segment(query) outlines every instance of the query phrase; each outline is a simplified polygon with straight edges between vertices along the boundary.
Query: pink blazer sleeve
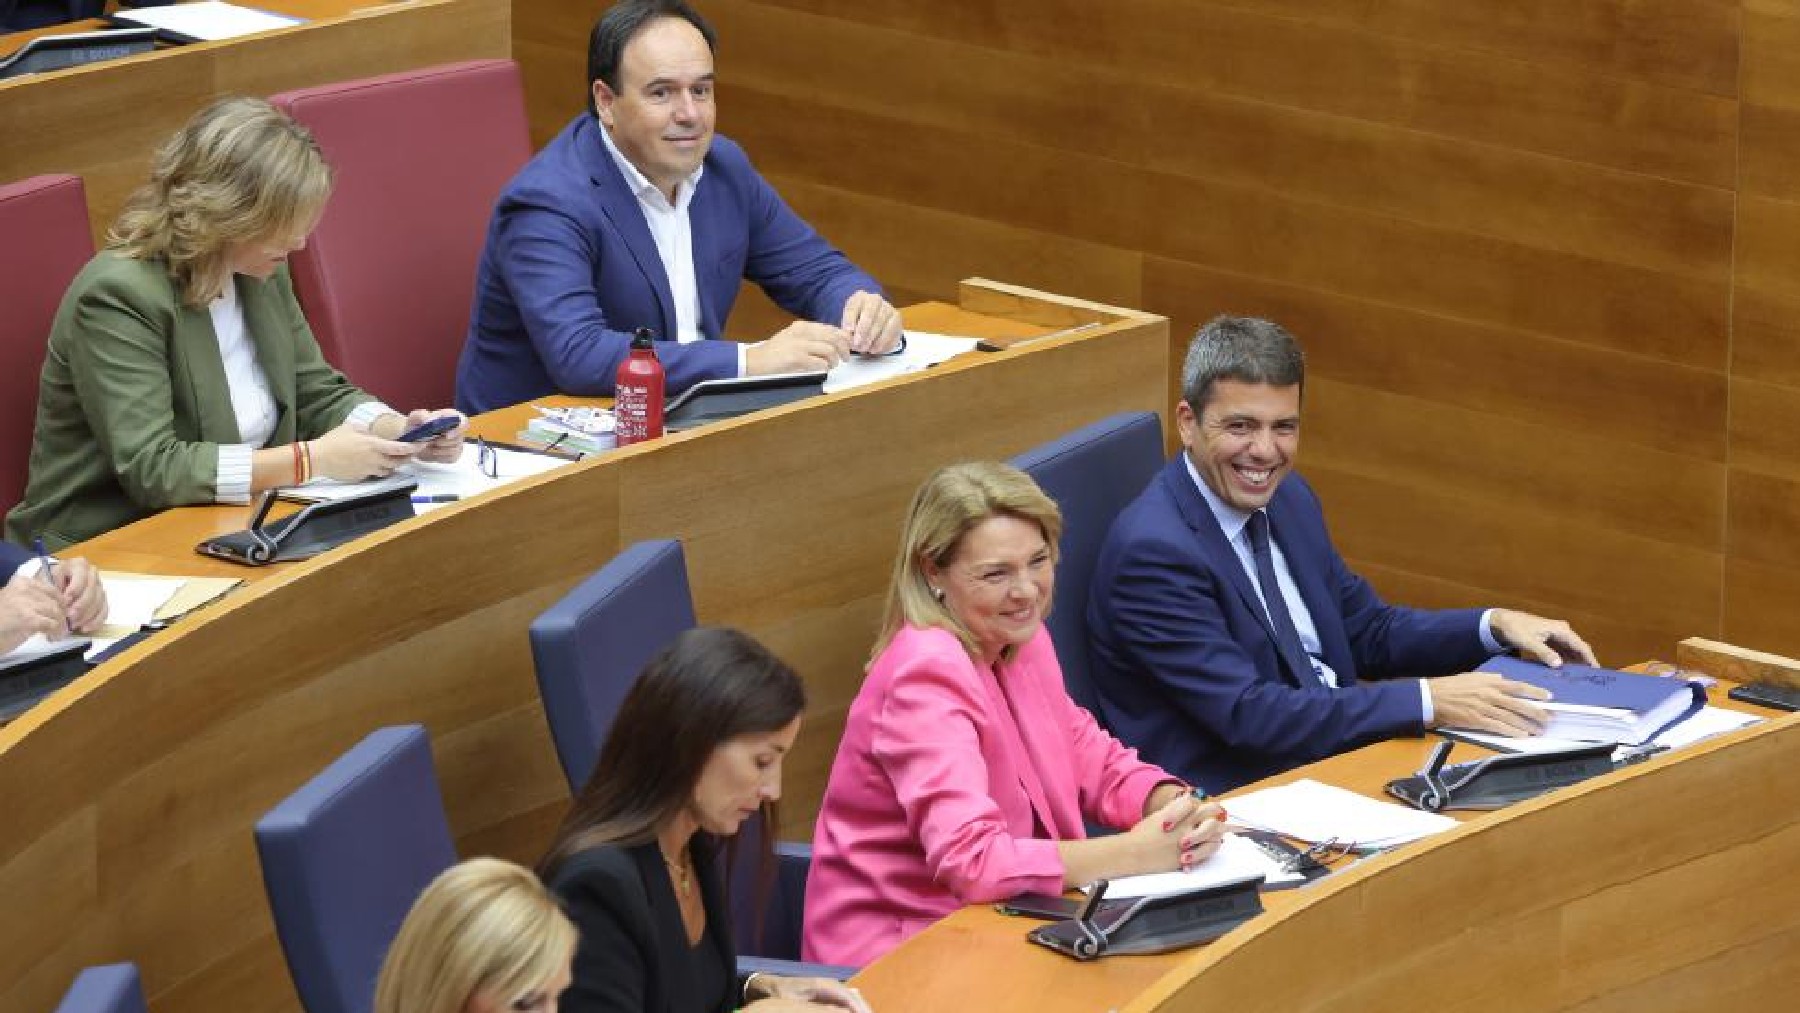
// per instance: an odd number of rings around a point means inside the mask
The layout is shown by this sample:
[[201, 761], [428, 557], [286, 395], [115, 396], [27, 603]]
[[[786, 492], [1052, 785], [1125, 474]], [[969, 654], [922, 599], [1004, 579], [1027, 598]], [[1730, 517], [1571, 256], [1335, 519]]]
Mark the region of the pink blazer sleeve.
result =
[[1057, 727], [1069, 729], [1071, 754], [1077, 758], [1080, 780], [1081, 810], [1098, 822], [1117, 830], [1129, 829], [1141, 820], [1146, 800], [1158, 784], [1181, 780], [1140, 759], [1136, 750], [1125, 746], [1100, 726], [1092, 715], [1064, 693], [1060, 695], [1064, 715]]
[[[947, 652], [942, 645], [957, 643], [951, 638], [918, 645], [919, 649], [900, 659], [875, 723], [871, 752], [891, 782], [913, 838], [919, 842], [934, 879], [964, 903], [991, 902], [1025, 892], [1061, 893], [1065, 871], [1056, 842], [1015, 835], [1009, 827], [1009, 814], [1016, 823], [1021, 814], [1006, 812], [990, 793], [990, 755], [996, 756], [995, 722], [1012, 722], [1010, 713], [994, 713], [980, 673], [959, 645]], [[1028, 828], [1030, 816], [1028, 804], [1022, 818]]]

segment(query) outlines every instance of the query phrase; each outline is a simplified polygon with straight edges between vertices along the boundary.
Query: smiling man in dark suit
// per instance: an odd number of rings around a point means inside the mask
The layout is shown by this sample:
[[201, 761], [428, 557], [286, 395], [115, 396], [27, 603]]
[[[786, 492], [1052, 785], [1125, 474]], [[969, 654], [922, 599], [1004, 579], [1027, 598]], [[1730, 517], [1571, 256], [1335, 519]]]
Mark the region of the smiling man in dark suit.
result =
[[[577, 117], [522, 170], [499, 197], [479, 267], [473, 315], [458, 369], [457, 405], [467, 412], [482, 412], [553, 392], [608, 395], [635, 328], [655, 330], [671, 394], [706, 379], [826, 369], [852, 353], [888, 353], [901, 341], [900, 317], [877, 285], [791, 211], [733, 141], [715, 134], [713, 30], [681, 0], [630, 0], [608, 10], [594, 27], [589, 48], [589, 111]], [[752, 281], [800, 320], [755, 345], [723, 341], [723, 328], [743, 279]]]
[[1219, 317], [1201, 328], [1188, 352], [1176, 420], [1184, 448], [1117, 519], [1099, 558], [1089, 606], [1094, 676], [1104, 722], [1148, 760], [1216, 793], [1367, 743], [1446, 724], [1521, 736], [1542, 727], [1541, 690], [1490, 674], [1466, 672], [1496, 652], [1514, 650], [1552, 665], [1566, 658], [1593, 664], [1591, 649], [1566, 623], [1505, 609], [1426, 611], [1388, 605], [1344, 563], [1330, 541], [1319, 499], [1293, 469], [1299, 446], [1304, 359], [1295, 339], [1266, 319]]

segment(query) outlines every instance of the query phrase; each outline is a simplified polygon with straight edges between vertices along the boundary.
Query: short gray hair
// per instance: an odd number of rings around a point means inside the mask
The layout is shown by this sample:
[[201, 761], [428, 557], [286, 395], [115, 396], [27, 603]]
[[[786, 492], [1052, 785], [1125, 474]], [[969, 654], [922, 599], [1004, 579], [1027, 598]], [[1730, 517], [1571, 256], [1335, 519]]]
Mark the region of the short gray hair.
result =
[[1280, 325], [1266, 319], [1220, 315], [1201, 326], [1190, 345], [1183, 368], [1182, 397], [1197, 416], [1202, 412], [1217, 381], [1225, 380], [1282, 387], [1304, 385], [1304, 355], [1296, 339]]

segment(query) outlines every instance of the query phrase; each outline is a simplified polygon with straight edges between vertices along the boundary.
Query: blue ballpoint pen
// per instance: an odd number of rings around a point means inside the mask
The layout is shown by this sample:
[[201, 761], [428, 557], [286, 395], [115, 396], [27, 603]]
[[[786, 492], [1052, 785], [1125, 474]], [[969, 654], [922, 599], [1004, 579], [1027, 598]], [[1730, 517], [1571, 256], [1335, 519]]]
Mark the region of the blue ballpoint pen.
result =
[[[33, 543], [33, 548], [39, 563], [39, 574], [60, 600], [62, 590], [56, 581], [53, 569], [53, 563], [41, 535], [34, 538]], [[69, 631], [65, 614], [63, 629], [63, 635], [67, 636]]]

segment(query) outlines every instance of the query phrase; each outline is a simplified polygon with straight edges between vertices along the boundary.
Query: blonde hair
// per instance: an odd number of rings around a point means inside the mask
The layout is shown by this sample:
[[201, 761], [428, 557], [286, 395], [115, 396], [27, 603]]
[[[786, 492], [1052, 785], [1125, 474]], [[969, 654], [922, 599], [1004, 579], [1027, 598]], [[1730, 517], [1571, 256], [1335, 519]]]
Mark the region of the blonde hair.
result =
[[323, 208], [331, 188], [331, 171], [310, 132], [262, 99], [238, 97], [216, 100], [193, 117], [154, 154], [149, 181], [133, 193], [108, 235], [108, 246], [130, 258], [164, 262], [184, 303], [199, 307], [217, 296], [226, 280], [225, 255], [230, 244], [292, 236]]
[[872, 657], [878, 657], [904, 625], [941, 628], [954, 633], [973, 657], [980, 657], [980, 648], [970, 631], [934, 594], [924, 572], [927, 560], [941, 569], [954, 559], [966, 533], [984, 521], [997, 516], [1013, 517], [1039, 526], [1055, 564], [1063, 521], [1056, 503], [1026, 474], [1013, 466], [996, 462], [970, 462], [946, 466], [929, 477], [914, 494], [904, 525], [881, 628]]
[[461, 1013], [472, 996], [486, 993], [504, 1007], [531, 990], [541, 988], [570, 966], [577, 942], [577, 930], [539, 879], [527, 869], [499, 859], [480, 858], [462, 862], [439, 875], [418, 898], [402, 925], [384, 961], [375, 991], [374, 1013]]

